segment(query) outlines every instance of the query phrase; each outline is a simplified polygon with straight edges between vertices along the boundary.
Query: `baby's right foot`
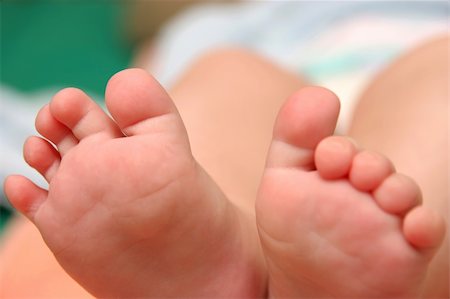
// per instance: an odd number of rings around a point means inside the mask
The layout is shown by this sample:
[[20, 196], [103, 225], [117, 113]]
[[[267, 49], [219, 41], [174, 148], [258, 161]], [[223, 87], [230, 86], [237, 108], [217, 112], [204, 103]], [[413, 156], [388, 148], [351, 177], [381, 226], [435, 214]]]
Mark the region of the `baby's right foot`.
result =
[[80, 90], [66, 89], [57, 94], [50, 103], [42, 109], [37, 118], [36, 125], [39, 132], [56, 146], [41, 138], [33, 137], [25, 143], [24, 156], [28, 163], [42, 174], [49, 183], [49, 191], [41, 189], [22, 176], [11, 176], [5, 183], [5, 190], [9, 200], [37, 226], [46, 242], [62, 266], [70, 275], [95, 296], [120, 298], [169, 297], [247, 298], [263, 296], [264, 281], [256, 232], [251, 221], [228, 201], [216, 185], [192, 157], [184, 126], [172, 102], [163, 88], [142, 70], [126, 70], [116, 75], [110, 80], [106, 92], [106, 102], [114, 121]]
[[429, 262], [444, 237], [443, 220], [435, 213], [419, 205], [420, 195], [418, 186], [410, 179], [396, 173], [388, 160], [378, 154], [358, 150], [351, 141], [344, 137], [332, 136], [340, 105], [337, 99], [330, 91], [314, 87], [301, 90], [289, 100], [282, 109], [275, 124], [274, 137], [257, 202], [257, 219], [262, 245], [267, 259], [269, 274], [269, 292], [273, 298], [419, 298]]

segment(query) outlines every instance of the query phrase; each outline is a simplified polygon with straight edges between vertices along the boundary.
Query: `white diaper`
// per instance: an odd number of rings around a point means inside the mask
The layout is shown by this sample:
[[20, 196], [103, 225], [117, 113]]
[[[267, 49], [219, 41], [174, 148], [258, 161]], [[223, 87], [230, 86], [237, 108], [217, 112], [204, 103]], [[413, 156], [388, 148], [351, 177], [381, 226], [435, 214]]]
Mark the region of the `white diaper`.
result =
[[364, 88], [374, 75], [400, 54], [433, 36], [448, 33], [448, 2], [414, 2], [410, 1], [394, 2], [371, 2], [361, 1], [347, 2], [249, 1], [249, 2], [229, 4], [201, 4], [180, 15], [165, 27], [158, 39], [153, 64], [147, 68], [168, 88], [195, 58], [214, 48], [236, 46], [253, 50], [280, 65], [306, 77], [314, 84], [330, 88], [342, 99], [342, 110], [337, 129], [343, 131], [347, 128], [354, 103]]

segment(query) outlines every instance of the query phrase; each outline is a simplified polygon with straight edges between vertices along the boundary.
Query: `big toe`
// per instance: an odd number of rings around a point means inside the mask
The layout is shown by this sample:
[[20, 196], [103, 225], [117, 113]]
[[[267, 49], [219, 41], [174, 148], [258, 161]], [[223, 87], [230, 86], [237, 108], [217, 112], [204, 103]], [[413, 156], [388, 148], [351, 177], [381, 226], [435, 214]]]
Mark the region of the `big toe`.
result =
[[151, 76], [145, 71], [141, 69], [126, 69], [114, 75], [109, 81], [106, 90], [105, 98], [108, 109], [115, 120], [124, 133], [128, 136], [138, 135], [163, 130], [167, 128], [167, 122], [162, 120], [169, 118], [169, 126], [175, 125], [178, 129], [183, 127], [177, 111], [169, 96], [162, 86]]
[[314, 163], [314, 150], [321, 140], [333, 134], [335, 129], [340, 107], [340, 102], [336, 95], [327, 89], [319, 87], [307, 87], [298, 91], [287, 100], [279, 112], [274, 129], [273, 138], [267, 162], [267, 167], [296, 167], [310, 170], [315, 168]]

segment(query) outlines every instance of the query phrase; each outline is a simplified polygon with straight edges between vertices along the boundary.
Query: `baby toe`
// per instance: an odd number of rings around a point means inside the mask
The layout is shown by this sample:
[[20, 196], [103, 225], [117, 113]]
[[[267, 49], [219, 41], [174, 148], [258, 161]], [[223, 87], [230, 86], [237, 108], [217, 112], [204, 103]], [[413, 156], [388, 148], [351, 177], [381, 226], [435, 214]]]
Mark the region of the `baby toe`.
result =
[[423, 206], [418, 206], [410, 211], [405, 217], [403, 225], [403, 232], [407, 240], [415, 247], [426, 252], [431, 257], [442, 242], [445, 235], [445, 223], [442, 217], [436, 212]]
[[279, 112], [274, 126], [273, 137], [267, 160], [267, 167], [293, 167], [305, 170], [314, 170], [314, 150], [321, 140], [333, 134], [334, 132], [340, 108], [340, 102], [336, 95], [330, 91], [324, 88], [311, 86], [302, 88], [291, 96], [283, 105]]
[[167, 92], [152, 76], [142, 69], [127, 69], [115, 74], [109, 81], [105, 93], [106, 104], [113, 118], [124, 133], [128, 136], [147, 134], [155, 130], [155, 124], [154, 120], [160, 116], [171, 116], [171, 123], [175, 126], [176, 130], [185, 134], [181, 119], [175, 106]]
[[64, 125], [55, 118], [50, 112], [49, 105], [45, 105], [39, 112], [36, 118], [35, 123], [36, 130], [44, 137], [51, 141], [51, 142], [57, 146], [59, 152], [63, 155], [69, 151], [72, 148], [78, 144], [78, 139], [72, 134], [71, 130]]
[[360, 152], [356, 154], [353, 160], [349, 175], [349, 179], [353, 186], [361, 191], [369, 192], [373, 190], [379, 186], [384, 179], [394, 172], [394, 167], [392, 163], [385, 157], [377, 153], [365, 150]]
[[387, 177], [373, 193], [375, 200], [384, 211], [394, 214], [404, 214], [421, 203], [421, 192], [419, 186], [410, 178], [401, 174], [395, 173]]
[[74, 88], [65, 88], [57, 93], [53, 98], [49, 105], [51, 114], [60, 122], [70, 129], [75, 136], [80, 140], [94, 134], [102, 132], [106, 133], [109, 137], [120, 137], [122, 135], [116, 124], [112, 120], [102, 109], [102, 108], [91, 99], [81, 90]]
[[5, 180], [4, 185], [5, 194], [10, 202], [15, 208], [21, 212], [31, 220], [34, 220], [34, 216], [37, 210], [42, 203], [47, 199], [48, 191], [41, 188], [35, 184], [30, 180], [24, 176], [16, 175], [11, 175]]
[[347, 176], [350, 170], [353, 159], [357, 152], [355, 144], [348, 138], [341, 136], [331, 136], [321, 141], [317, 147], [315, 153], [315, 164], [318, 171], [321, 176], [326, 179], [338, 179]]
[[56, 149], [47, 141], [41, 138], [34, 136], [27, 139], [24, 145], [23, 153], [25, 161], [32, 167], [38, 171], [48, 182], [50, 182], [59, 165], [60, 161], [60, 155]]

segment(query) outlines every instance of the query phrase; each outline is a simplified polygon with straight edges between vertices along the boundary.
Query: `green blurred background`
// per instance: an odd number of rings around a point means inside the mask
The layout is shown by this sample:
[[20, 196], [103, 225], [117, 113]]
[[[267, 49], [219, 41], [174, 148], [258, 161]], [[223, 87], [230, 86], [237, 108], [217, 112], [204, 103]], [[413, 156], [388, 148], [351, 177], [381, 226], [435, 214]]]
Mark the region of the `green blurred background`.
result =
[[52, 1], [35, 0], [31, 1], [1, 1], [1, 46], [0, 75], [1, 83], [15, 88], [21, 91], [28, 92], [51, 87], [75, 86], [97, 94], [102, 94], [107, 80], [114, 73], [128, 66], [130, 61], [132, 45], [125, 35], [125, 1]]

